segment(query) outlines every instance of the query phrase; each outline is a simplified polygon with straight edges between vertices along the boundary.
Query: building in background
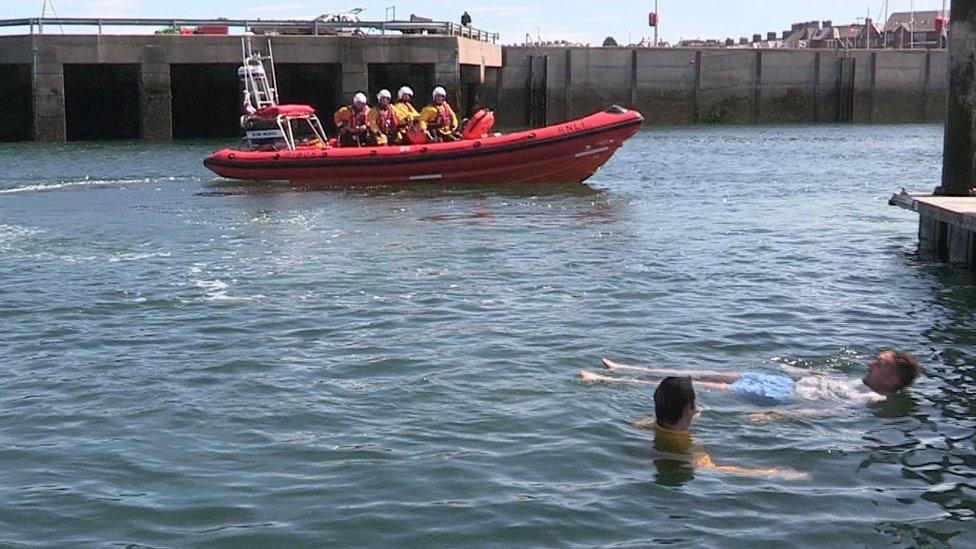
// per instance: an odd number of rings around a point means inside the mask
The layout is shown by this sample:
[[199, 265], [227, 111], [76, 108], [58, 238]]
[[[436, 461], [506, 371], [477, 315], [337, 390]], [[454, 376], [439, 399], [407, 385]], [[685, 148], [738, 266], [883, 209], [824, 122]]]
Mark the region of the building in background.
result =
[[891, 15], [885, 25], [886, 47], [897, 49], [944, 49], [947, 45], [947, 35], [949, 18], [947, 12], [941, 11], [918, 11], [914, 12], [898, 12]]
[[807, 48], [814, 37], [823, 28], [827, 28], [831, 26], [831, 21], [809, 21], [811, 22], [794, 23], [788, 33], [784, 33], [783, 42], [783, 47], [791, 49], [796, 49]]
[[883, 27], [869, 18], [865, 24], [852, 24], [836, 26], [827, 23], [818, 31], [813, 34], [808, 43], [808, 47], [822, 49], [879, 49], [884, 47], [885, 36]]

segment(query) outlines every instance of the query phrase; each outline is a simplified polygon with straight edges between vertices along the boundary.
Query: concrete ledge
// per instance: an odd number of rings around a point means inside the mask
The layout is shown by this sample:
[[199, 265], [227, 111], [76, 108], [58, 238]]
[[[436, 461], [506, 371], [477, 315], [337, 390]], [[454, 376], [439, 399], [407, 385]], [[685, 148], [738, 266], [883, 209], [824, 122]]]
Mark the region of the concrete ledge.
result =
[[976, 264], [976, 197], [952, 197], [918, 193], [909, 193], [904, 190], [891, 198], [888, 204], [917, 212], [920, 216], [919, 233], [919, 250], [925, 252], [934, 254], [942, 259], [952, 263], [972, 265]]
[[938, 196], [920, 193], [910, 193], [904, 191], [893, 196], [889, 203], [891, 205], [914, 211], [931, 218], [971, 231], [976, 231], [976, 197], [958, 197]]
[[464, 38], [457, 38], [458, 44], [458, 62], [463, 65], [468, 65], [490, 67], [498, 68], [502, 66], [502, 47], [498, 45]]

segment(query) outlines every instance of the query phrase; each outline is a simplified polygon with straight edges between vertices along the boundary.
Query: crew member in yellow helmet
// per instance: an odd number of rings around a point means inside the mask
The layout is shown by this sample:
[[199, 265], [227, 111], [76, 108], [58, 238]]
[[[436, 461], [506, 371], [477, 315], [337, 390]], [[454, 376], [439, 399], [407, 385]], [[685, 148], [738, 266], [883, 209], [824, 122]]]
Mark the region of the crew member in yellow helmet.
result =
[[421, 120], [426, 124], [428, 132], [438, 141], [456, 141], [461, 138], [457, 135], [458, 119], [454, 111], [446, 100], [448, 92], [442, 87], [436, 87], [432, 94], [433, 102], [421, 111]]
[[352, 105], [340, 108], [334, 115], [334, 121], [339, 133], [340, 146], [364, 146], [370, 144], [371, 138], [368, 125], [369, 109], [366, 96], [362, 93], [358, 93], [354, 96]]
[[[420, 123], [420, 114], [412, 103], [414, 92], [409, 86], [404, 86], [399, 89], [396, 103], [394, 105], [396, 114], [401, 126], [401, 129], [405, 131], [416, 124]], [[426, 131], [425, 125], [419, 129]]]
[[369, 111], [369, 128], [372, 135], [373, 142], [377, 145], [382, 146], [398, 142], [400, 134], [399, 129], [399, 120], [395, 109], [391, 103], [392, 96], [389, 90], [383, 89], [377, 95], [377, 106]]

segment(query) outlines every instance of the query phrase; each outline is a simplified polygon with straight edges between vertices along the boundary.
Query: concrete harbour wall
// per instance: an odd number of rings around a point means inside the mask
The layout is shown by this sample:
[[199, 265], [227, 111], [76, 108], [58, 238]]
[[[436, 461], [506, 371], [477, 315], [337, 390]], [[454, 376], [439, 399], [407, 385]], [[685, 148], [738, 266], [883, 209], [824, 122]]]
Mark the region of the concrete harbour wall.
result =
[[[44, 141], [108, 138], [168, 139], [177, 137], [212, 137], [236, 132], [236, 118], [241, 100], [237, 85], [237, 68], [242, 60], [239, 36], [184, 36], [54, 35], [0, 36], [0, 68], [5, 68], [0, 89], [26, 101], [0, 109], [0, 141], [29, 138]], [[397, 79], [402, 76], [418, 76], [415, 86], [419, 101], [426, 99], [435, 85], [442, 85], [463, 105], [481, 84], [481, 76], [501, 65], [501, 46], [453, 36], [419, 36], [355, 37], [276, 36], [272, 40], [276, 62], [284, 74], [279, 84], [283, 100], [308, 102], [316, 106], [324, 122], [330, 123], [332, 111], [361, 90], [375, 93], [370, 84], [395, 88], [407, 82]], [[187, 106], [199, 120], [187, 120]], [[205, 130], [206, 123], [211, 121], [218, 130]], [[461, 72], [464, 66], [473, 66], [479, 70]], [[28, 131], [23, 131], [23, 119], [29, 120]], [[263, 38], [257, 36], [255, 46], [264, 44]]]
[[[355, 37], [282, 36], [273, 38], [282, 99], [314, 105], [327, 125], [333, 110], [359, 90], [395, 89], [408, 82], [423, 103], [435, 85], [446, 86], [461, 111], [480, 104], [495, 109], [499, 127], [540, 126], [583, 116], [616, 103], [643, 111], [650, 125], [709, 123], [831, 123], [938, 122], [944, 120], [947, 102], [947, 54], [943, 51], [887, 51], [583, 48], [504, 47], [453, 36], [421, 36]], [[150, 139], [235, 136], [239, 103], [236, 68], [240, 61], [240, 39], [233, 36], [187, 36], [46, 35], [0, 36], [0, 91], [8, 101], [0, 107], [0, 141], [34, 139], [42, 141], [132, 137]]]
[[525, 109], [499, 109], [498, 116], [502, 125], [515, 126], [539, 122], [550, 123], [586, 115], [614, 103], [639, 108], [648, 118], [650, 124], [663, 125], [700, 123], [937, 122], [944, 120], [947, 94], [947, 54], [943, 51], [739, 50], [505, 47], [502, 73], [495, 90], [498, 105], [526, 105]]

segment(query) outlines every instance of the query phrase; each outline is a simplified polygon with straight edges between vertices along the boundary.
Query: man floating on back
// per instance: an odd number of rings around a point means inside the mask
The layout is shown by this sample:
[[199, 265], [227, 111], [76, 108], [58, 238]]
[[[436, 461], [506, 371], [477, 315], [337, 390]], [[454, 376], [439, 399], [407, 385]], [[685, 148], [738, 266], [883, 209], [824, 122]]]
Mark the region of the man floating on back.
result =
[[[767, 406], [798, 402], [841, 401], [851, 403], [871, 403], [884, 401], [891, 395], [912, 385], [923, 373], [921, 365], [913, 355], [901, 350], [885, 350], [867, 362], [868, 372], [859, 383], [853, 379], [836, 377], [814, 372], [794, 370], [795, 377], [779, 374], [767, 374], [752, 372], [728, 372], [697, 370], [678, 370], [624, 365], [603, 358], [603, 366], [610, 371], [624, 371], [663, 376], [687, 375], [695, 378], [701, 386], [709, 390], [730, 392], [758, 404]], [[631, 378], [615, 377], [583, 371], [580, 377], [586, 382], [616, 382], [650, 384], [654, 382]], [[788, 415], [801, 416], [828, 415], [832, 411], [824, 410], [801, 410]]]

